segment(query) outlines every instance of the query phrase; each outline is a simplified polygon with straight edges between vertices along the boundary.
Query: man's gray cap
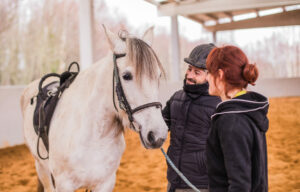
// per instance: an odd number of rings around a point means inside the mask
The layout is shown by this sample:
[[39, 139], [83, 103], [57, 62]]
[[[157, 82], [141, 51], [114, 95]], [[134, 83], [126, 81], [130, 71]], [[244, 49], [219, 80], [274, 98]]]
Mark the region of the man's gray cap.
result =
[[185, 62], [189, 64], [199, 68], [206, 69], [206, 59], [211, 50], [216, 47], [213, 43], [208, 43], [210, 44], [203, 44], [195, 47], [191, 52], [189, 56], [190, 57], [184, 58], [184, 60]]

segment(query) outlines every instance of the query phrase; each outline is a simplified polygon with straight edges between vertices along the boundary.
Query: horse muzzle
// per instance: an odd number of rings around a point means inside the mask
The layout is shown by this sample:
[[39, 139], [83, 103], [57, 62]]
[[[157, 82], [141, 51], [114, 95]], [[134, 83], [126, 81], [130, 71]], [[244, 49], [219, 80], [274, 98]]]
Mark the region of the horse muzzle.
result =
[[147, 139], [151, 148], [160, 148], [163, 144], [165, 140], [165, 138], [156, 138], [153, 133], [154, 132], [150, 131], [149, 132], [147, 136]]
[[141, 132], [139, 132], [140, 139], [143, 145], [146, 149], [151, 149], [160, 148], [163, 144], [166, 139], [167, 138], [156, 137], [152, 131], [150, 131], [147, 133], [147, 137], [143, 137]]

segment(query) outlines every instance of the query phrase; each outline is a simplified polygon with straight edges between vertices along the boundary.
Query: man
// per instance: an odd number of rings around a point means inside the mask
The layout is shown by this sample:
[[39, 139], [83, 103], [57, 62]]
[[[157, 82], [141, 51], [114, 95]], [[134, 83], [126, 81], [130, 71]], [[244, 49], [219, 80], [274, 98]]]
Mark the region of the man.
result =
[[[163, 116], [170, 131], [170, 145], [167, 153], [168, 155], [176, 166], [188, 179], [195, 186], [202, 192], [208, 192], [208, 178], [206, 164], [206, 142], [211, 121], [210, 117], [213, 113], [217, 105], [220, 101], [219, 97], [209, 96], [208, 91], [208, 84], [206, 80], [207, 73], [206, 68], [206, 57], [215, 46], [212, 44], [205, 44], [197, 46], [193, 49], [188, 58], [183, 59], [189, 65], [185, 76], [183, 90], [179, 90], [170, 98], [162, 112]], [[168, 165], [167, 177], [168, 181], [168, 192], [192, 192], [193, 190], [189, 188], [187, 184], [180, 178], [170, 165]]]

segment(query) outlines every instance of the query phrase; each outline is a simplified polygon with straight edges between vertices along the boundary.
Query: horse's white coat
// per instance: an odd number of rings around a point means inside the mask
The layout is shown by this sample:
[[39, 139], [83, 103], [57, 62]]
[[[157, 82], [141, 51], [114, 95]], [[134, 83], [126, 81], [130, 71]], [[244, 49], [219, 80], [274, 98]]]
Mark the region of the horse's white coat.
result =
[[[65, 90], [57, 106], [51, 122], [49, 137], [49, 160], [41, 160], [37, 155], [37, 136], [34, 131], [32, 119], [35, 105], [30, 105], [30, 98], [36, 95], [39, 80], [35, 81], [25, 88], [21, 98], [21, 104], [24, 121], [24, 130], [25, 140], [36, 161], [36, 167], [39, 178], [44, 186], [45, 191], [70, 192], [82, 187], [90, 188], [95, 192], [105, 192], [112, 191], [115, 183], [116, 171], [119, 165], [121, 157], [125, 148], [125, 143], [123, 133], [123, 128], [129, 126], [128, 116], [121, 110], [115, 111], [112, 100], [112, 83], [113, 65], [112, 52], [108, 56], [79, 74], [69, 88]], [[132, 108], [151, 102], [158, 101], [158, 79], [152, 80], [144, 76], [140, 87], [136, 81], [126, 81], [122, 80], [122, 84], [127, 98]], [[151, 148], [147, 138], [149, 131], [153, 132], [156, 139], [166, 139], [167, 135], [167, 127], [162, 118], [160, 109], [153, 107], [142, 110], [133, 115], [136, 122], [136, 124], [141, 126], [141, 136], [147, 148]], [[109, 31], [105, 30], [113, 53], [126, 53], [126, 44], [115, 35]], [[127, 57], [124, 57], [117, 60], [121, 80], [123, 72], [130, 71], [134, 75], [134, 70]], [[47, 153], [41, 140], [40, 145], [41, 155], [46, 157]], [[55, 190], [52, 184], [50, 174], [52, 174], [55, 180]], [[121, 118], [121, 123], [116, 122], [116, 117]], [[159, 77], [159, 67], [157, 71]], [[116, 103], [118, 107], [117, 96]]]

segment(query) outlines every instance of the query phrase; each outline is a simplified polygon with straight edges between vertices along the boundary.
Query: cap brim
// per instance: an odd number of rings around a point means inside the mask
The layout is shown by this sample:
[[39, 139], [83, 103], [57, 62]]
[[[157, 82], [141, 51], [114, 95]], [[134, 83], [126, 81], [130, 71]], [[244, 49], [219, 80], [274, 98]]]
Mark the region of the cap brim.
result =
[[194, 65], [194, 63], [188, 58], [184, 58], [184, 61], [189, 64], [192, 65]]
[[194, 63], [188, 58], [184, 58], [184, 61], [189, 64], [195, 67], [203, 69], [206, 69], [206, 65], [201, 63], [202, 64], [198, 63]]

